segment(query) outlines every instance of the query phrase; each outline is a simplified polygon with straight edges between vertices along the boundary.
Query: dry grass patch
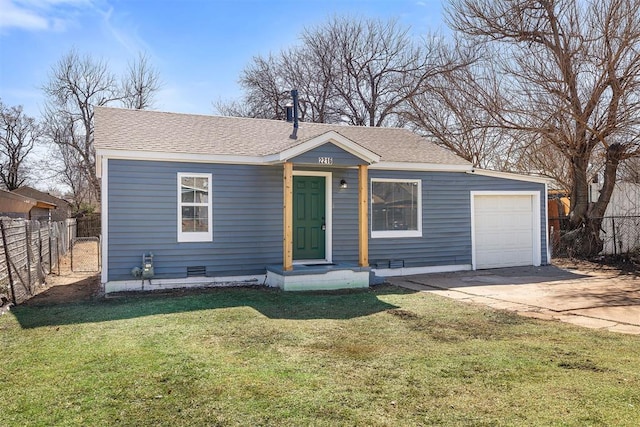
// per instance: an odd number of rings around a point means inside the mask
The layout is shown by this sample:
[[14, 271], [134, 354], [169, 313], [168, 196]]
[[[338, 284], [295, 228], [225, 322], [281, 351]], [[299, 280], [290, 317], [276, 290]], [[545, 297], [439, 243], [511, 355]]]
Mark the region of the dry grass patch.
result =
[[224, 289], [170, 296], [160, 295], [58, 305], [19, 307], [0, 318], [3, 339], [0, 396], [3, 402], [0, 425], [365, 425], [369, 426], [414, 425], [603, 425], [634, 426], [640, 424], [640, 342], [637, 337], [583, 329], [564, 324], [534, 320], [391, 287], [380, 287], [367, 291], [324, 293], [287, 293], [262, 289]]

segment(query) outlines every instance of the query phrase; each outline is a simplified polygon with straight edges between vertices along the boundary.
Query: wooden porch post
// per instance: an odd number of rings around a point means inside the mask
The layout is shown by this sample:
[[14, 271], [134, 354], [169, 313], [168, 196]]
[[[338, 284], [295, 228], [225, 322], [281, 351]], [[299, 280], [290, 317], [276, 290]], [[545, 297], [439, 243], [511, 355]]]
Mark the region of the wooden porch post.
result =
[[291, 271], [293, 268], [293, 244], [292, 240], [293, 218], [293, 163], [285, 161], [283, 171], [283, 255], [283, 271]]
[[368, 165], [359, 165], [358, 170], [359, 174], [358, 189], [359, 221], [359, 267], [369, 267], [368, 256]]

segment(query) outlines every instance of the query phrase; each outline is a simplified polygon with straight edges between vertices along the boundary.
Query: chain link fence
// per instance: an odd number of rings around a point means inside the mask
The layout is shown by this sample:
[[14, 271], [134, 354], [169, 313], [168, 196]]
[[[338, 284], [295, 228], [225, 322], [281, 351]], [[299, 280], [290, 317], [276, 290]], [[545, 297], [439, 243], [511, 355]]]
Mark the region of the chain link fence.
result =
[[[599, 253], [602, 255], [627, 255], [640, 253], [640, 216], [634, 215], [626, 215], [624, 216], [610, 216], [602, 218], [602, 222], [600, 236], [603, 242], [603, 250]], [[549, 226], [550, 242], [552, 246], [552, 254], [566, 254], [568, 249], [564, 247], [562, 236], [569, 231], [569, 221], [567, 217], [560, 218], [549, 218]]]
[[100, 272], [100, 237], [77, 238], [77, 227], [75, 219], [58, 222], [31, 221], [22, 219], [0, 218], [0, 293], [1, 305], [9, 301], [14, 304], [18, 304], [32, 297], [45, 287], [46, 276], [50, 274], [64, 275], [76, 272]]
[[101, 267], [100, 246], [100, 237], [77, 237], [71, 247], [70, 254], [70, 268], [72, 272], [87, 273], [100, 271]]
[[640, 252], [640, 216], [611, 216], [603, 218], [601, 237], [603, 238], [604, 246], [602, 254], [609, 255], [625, 255]]

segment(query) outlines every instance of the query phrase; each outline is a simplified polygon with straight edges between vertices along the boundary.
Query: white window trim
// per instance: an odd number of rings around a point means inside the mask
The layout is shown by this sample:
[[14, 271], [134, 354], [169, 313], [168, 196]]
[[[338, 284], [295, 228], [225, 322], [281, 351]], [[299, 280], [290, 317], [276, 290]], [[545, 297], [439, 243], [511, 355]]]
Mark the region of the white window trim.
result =
[[[370, 205], [371, 215], [370, 226], [371, 238], [400, 238], [421, 237], [423, 236], [422, 231], [422, 179], [399, 179], [377, 178], [371, 178], [370, 201]], [[373, 182], [412, 183], [418, 184], [417, 185], [417, 221], [418, 230], [403, 230], [381, 231], [373, 231]]]
[[[212, 202], [213, 182], [211, 173], [199, 173], [179, 172], [177, 175], [177, 242], [209, 242], [213, 240]], [[208, 223], [209, 227], [207, 232], [182, 232], [182, 207], [183, 205], [181, 195], [181, 181], [183, 177], [208, 178], [208, 198], [207, 202], [208, 210]]]

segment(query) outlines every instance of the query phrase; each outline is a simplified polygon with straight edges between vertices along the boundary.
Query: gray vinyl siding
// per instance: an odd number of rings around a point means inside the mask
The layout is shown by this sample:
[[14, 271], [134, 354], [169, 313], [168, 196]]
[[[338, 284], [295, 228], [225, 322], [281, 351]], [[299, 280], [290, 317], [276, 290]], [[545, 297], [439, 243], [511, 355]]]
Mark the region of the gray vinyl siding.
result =
[[[359, 258], [358, 213], [358, 173], [357, 169], [340, 169], [333, 172], [333, 261], [341, 263], [357, 263]], [[348, 184], [348, 189], [339, 189], [339, 183], [343, 178]]]
[[475, 175], [466, 173], [385, 171], [370, 170], [369, 178], [422, 179], [422, 201], [423, 207], [422, 226], [422, 237], [410, 238], [369, 238], [369, 258], [372, 265], [382, 268], [388, 267], [390, 261], [404, 261], [404, 267], [410, 267], [456, 265], [467, 265], [472, 263], [470, 195], [470, 191], [540, 191], [541, 245], [542, 264], [548, 264], [546, 242], [546, 214], [544, 202], [544, 185], [535, 183]]
[[[142, 253], [154, 252], [155, 273], [158, 277], [185, 278], [188, 266], [204, 266], [208, 276], [223, 276], [264, 274], [267, 265], [277, 265], [282, 263], [282, 166], [261, 166], [118, 160], [110, 159], [108, 166], [108, 280], [130, 280], [130, 269], [140, 265]], [[541, 247], [542, 264], [547, 264], [545, 195], [543, 184], [489, 177], [464, 173], [392, 171], [369, 169], [369, 178], [422, 179], [422, 238], [369, 238], [369, 258], [373, 266], [386, 269], [390, 260], [403, 260], [405, 267], [468, 265], [472, 263], [470, 191], [540, 191]], [[356, 168], [326, 167], [305, 167], [296, 165], [294, 170], [320, 170], [332, 172], [333, 261], [337, 263], [358, 263], [358, 173]], [[213, 242], [177, 243], [177, 172], [212, 173]], [[346, 180], [349, 188], [339, 189], [339, 181]]]
[[[282, 168], [277, 167], [112, 160], [108, 163], [108, 280], [131, 280], [130, 269], [141, 264], [142, 253], [154, 252], [155, 274], [159, 277], [186, 277], [187, 266], [205, 266], [208, 276], [250, 275], [264, 273], [266, 265], [282, 263]], [[213, 242], [177, 243], [177, 172], [211, 173], [213, 197]]]
[[326, 143], [289, 160], [295, 164], [319, 165], [319, 158], [331, 158], [333, 162], [332, 164], [334, 167], [339, 166], [352, 166], [366, 164], [366, 162], [354, 155], [345, 151], [342, 149], [331, 143]]

